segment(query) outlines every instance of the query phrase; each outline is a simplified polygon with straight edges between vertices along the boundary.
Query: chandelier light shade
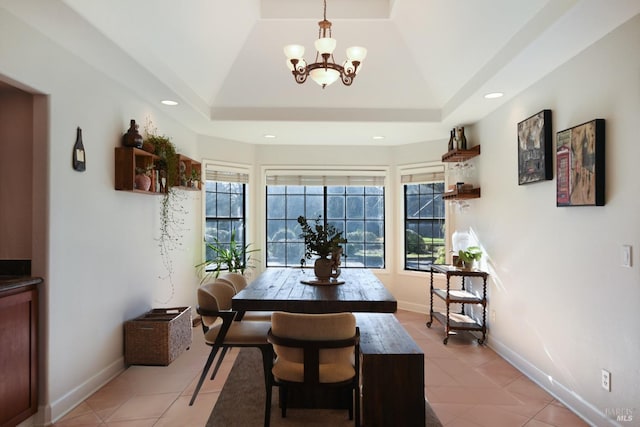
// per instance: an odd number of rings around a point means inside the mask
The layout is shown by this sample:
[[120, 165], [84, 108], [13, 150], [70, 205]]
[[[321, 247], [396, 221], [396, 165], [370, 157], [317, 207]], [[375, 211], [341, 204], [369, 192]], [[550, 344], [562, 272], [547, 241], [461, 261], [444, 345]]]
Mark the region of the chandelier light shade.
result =
[[339, 79], [347, 86], [351, 85], [361, 67], [362, 62], [366, 56], [367, 52], [365, 48], [357, 46], [351, 47], [346, 50], [347, 59], [341, 66], [335, 62], [333, 55], [337, 42], [331, 35], [331, 29], [332, 23], [326, 19], [326, 0], [324, 0], [324, 11], [323, 20], [318, 22], [319, 27], [318, 38], [315, 43], [316, 54], [315, 63], [307, 64], [304, 58], [305, 46], [292, 44], [284, 47], [284, 52], [287, 58], [287, 64], [297, 83], [301, 84], [306, 82], [308, 76], [324, 88]]

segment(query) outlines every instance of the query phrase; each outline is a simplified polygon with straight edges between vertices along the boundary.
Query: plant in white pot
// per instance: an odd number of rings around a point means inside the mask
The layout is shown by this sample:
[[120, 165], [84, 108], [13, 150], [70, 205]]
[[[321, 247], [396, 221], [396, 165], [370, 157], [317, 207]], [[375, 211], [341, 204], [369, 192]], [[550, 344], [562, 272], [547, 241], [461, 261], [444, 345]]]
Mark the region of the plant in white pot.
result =
[[477, 246], [470, 246], [465, 249], [458, 251], [458, 262], [462, 263], [462, 267], [466, 269], [472, 269], [474, 266], [474, 262], [480, 260], [483, 254], [481, 249]]

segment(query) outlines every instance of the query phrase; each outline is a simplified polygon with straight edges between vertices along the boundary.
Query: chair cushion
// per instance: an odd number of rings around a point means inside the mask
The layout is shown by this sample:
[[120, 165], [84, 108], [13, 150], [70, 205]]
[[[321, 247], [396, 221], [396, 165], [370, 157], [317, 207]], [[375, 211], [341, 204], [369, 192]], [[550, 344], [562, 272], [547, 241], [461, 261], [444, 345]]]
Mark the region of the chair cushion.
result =
[[[349, 380], [355, 376], [355, 370], [351, 364], [344, 364], [328, 363], [319, 365], [319, 383], [335, 383]], [[304, 367], [302, 363], [297, 363], [278, 358], [273, 367], [272, 372], [276, 379], [294, 382], [304, 382]]]
[[[224, 344], [231, 345], [248, 345], [252, 344], [259, 345], [267, 344], [267, 338], [268, 332], [271, 326], [271, 322], [257, 321], [233, 321], [224, 339]], [[213, 345], [221, 329], [221, 325], [217, 325], [205, 332], [205, 342], [210, 345]]]

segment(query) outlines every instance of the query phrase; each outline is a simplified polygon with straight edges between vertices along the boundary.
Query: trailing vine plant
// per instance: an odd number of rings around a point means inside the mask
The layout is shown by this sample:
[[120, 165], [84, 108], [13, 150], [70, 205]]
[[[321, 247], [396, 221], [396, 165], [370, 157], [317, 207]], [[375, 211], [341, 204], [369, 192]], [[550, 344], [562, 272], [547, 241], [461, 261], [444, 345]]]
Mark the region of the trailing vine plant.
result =
[[145, 125], [145, 143], [159, 158], [157, 165], [159, 175], [164, 183], [163, 188], [164, 193], [162, 197], [160, 213], [160, 233], [158, 240], [161, 258], [168, 275], [160, 278], [168, 279], [171, 285], [171, 294], [167, 300], [171, 300], [175, 292], [173, 280], [173, 269], [172, 252], [182, 246], [182, 238], [185, 231], [184, 220], [187, 211], [183, 203], [186, 199], [186, 194], [176, 191], [173, 187], [178, 181], [179, 156], [175, 146], [167, 136], [158, 134], [149, 117], [147, 117]]

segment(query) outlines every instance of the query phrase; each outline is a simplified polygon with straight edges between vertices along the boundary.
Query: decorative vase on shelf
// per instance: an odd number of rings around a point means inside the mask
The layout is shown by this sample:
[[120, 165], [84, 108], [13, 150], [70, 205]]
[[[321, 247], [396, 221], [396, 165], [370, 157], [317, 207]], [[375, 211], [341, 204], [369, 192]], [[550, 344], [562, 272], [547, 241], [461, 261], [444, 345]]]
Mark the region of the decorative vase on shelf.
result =
[[314, 273], [319, 281], [325, 282], [330, 280], [332, 276], [332, 260], [327, 258], [325, 255], [321, 257], [316, 259], [314, 265]]
[[143, 144], [143, 138], [138, 131], [138, 126], [132, 118], [130, 121], [130, 127], [127, 132], [123, 136], [123, 145], [127, 147], [142, 148]]
[[136, 189], [143, 191], [149, 191], [149, 190], [151, 186], [151, 179], [148, 175], [144, 174], [138, 174], [136, 175], [135, 176], [135, 185]]

